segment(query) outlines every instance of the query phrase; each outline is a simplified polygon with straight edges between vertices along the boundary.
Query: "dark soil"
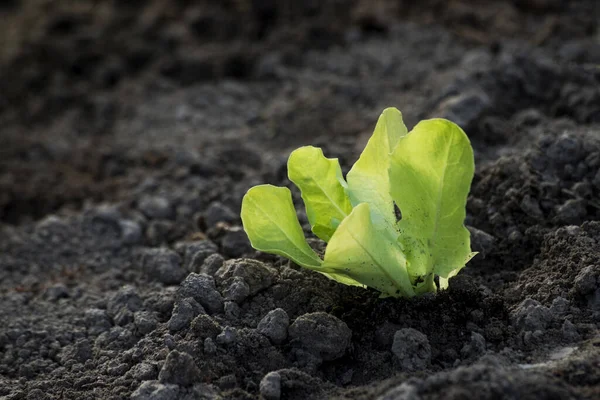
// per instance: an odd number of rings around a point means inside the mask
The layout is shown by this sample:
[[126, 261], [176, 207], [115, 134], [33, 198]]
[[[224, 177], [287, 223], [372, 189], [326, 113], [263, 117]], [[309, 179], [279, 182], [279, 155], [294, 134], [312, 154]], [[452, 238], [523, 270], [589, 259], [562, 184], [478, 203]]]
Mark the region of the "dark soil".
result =
[[[295, 399], [320, 398], [402, 400], [455, 399], [600, 399], [600, 77], [599, 4], [595, 0], [430, 1], [218, 1], [30, 1], [0, 1], [0, 384], [0, 399]], [[290, 150], [301, 145], [319, 145], [347, 171], [363, 147], [381, 110], [392, 105], [401, 109], [409, 127], [425, 117], [446, 117], [462, 125], [475, 148], [476, 172], [468, 202], [467, 222], [477, 255], [444, 292], [412, 299], [380, 299], [375, 291], [341, 285], [275, 257], [253, 251], [240, 227], [239, 208], [245, 190], [258, 183], [289, 185], [284, 167]], [[299, 195], [295, 193], [301, 222], [307, 223]]]

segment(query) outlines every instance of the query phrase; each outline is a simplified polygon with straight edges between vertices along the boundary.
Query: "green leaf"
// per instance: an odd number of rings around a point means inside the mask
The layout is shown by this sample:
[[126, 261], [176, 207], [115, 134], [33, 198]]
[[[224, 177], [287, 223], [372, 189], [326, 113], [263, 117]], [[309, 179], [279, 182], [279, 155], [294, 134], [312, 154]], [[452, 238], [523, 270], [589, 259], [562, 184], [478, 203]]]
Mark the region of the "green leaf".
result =
[[401, 137], [407, 134], [407, 130], [402, 119], [402, 114], [395, 108], [386, 108], [379, 118], [373, 134], [359, 158], [347, 175], [348, 192], [351, 202], [354, 207], [361, 203], [366, 203], [370, 205], [374, 224], [379, 228], [385, 225], [394, 225], [395, 221], [394, 205], [390, 193], [390, 185], [387, 171], [389, 167], [389, 156]]
[[307, 216], [312, 228], [313, 233], [324, 241], [328, 242], [342, 220], [351, 212], [352, 208], [350, 201], [341, 182], [344, 181], [338, 160], [326, 158], [321, 149], [311, 146], [304, 146], [292, 152], [288, 160], [288, 178], [300, 189], [306, 208]]
[[252, 188], [245, 195], [242, 202], [241, 217], [243, 225], [253, 247], [258, 250], [287, 257], [300, 266], [313, 269], [319, 267], [322, 262], [318, 255], [311, 249], [306, 240], [302, 229], [297, 218], [295, 209], [293, 204], [290, 189], [268, 185], [260, 185]]
[[332, 272], [326, 273], [328, 272], [323, 272], [317, 269], [313, 269], [313, 270], [321, 273], [330, 279], [343, 284], [351, 286], [356, 286], [364, 288], [367, 286], [343, 274]]
[[441, 119], [434, 119], [419, 122], [410, 133], [400, 140], [391, 156], [390, 175], [392, 197], [401, 210], [402, 220], [397, 224], [400, 231], [399, 241], [407, 257], [410, 278], [420, 277], [424, 279], [433, 273], [447, 279], [451, 274], [463, 267], [468, 260], [471, 253], [469, 232], [464, 226], [467, 198], [474, 172], [474, 161], [473, 152], [468, 138], [461, 128], [449, 121]]
[[[447, 289], [449, 279], [457, 275], [460, 270], [464, 267], [464, 265], [454, 270], [453, 270], [449, 273], [447, 278], [439, 277], [439, 285], [440, 289]], [[476, 255], [479, 253], [477, 252], [473, 252], [469, 253], [464, 263], [465, 264], [469, 261]]]
[[371, 215], [368, 203], [363, 203], [356, 206], [348, 217], [339, 226], [327, 246], [322, 267], [324, 271], [348, 277], [391, 296], [402, 296], [409, 297], [415, 295], [406, 269], [406, 260], [398, 245], [394, 241], [391, 236], [375, 228], [371, 221]]

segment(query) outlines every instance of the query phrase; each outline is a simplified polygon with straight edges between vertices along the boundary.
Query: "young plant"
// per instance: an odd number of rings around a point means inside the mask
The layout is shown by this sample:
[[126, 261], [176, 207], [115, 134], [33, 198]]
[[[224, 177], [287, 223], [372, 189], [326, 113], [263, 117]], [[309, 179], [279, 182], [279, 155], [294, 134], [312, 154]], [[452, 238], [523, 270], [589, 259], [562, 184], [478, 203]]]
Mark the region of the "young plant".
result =
[[[308, 244], [297, 217], [289, 188], [261, 185], [251, 188], [243, 198], [241, 216], [244, 228], [254, 249], [283, 256], [301, 266], [321, 273], [343, 284], [374, 288], [386, 296], [409, 297], [447, 287], [448, 279], [457, 274], [476, 253], [471, 252], [469, 231], [464, 226], [466, 202], [474, 172], [473, 152], [468, 138], [461, 128], [448, 120], [436, 119], [421, 121], [408, 133], [399, 110], [388, 107], [380, 116], [373, 134], [360, 157], [344, 179], [338, 160], [326, 158], [320, 148], [305, 146], [292, 152], [288, 161], [288, 178], [300, 189], [309, 222], [315, 235], [328, 243], [322, 260]], [[401, 217], [397, 217], [396, 206], [401, 211]]]

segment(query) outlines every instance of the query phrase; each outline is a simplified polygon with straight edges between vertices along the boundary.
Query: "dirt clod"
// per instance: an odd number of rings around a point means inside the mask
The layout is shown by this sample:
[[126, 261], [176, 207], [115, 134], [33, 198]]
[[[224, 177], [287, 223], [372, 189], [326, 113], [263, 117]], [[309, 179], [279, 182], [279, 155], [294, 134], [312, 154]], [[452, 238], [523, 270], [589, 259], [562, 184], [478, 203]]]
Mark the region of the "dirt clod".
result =
[[426, 335], [412, 328], [406, 328], [395, 332], [391, 350], [398, 360], [402, 369], [409, 371], [416, 371], [425, 369], [429, 364], [431, 360], [431, 347]]

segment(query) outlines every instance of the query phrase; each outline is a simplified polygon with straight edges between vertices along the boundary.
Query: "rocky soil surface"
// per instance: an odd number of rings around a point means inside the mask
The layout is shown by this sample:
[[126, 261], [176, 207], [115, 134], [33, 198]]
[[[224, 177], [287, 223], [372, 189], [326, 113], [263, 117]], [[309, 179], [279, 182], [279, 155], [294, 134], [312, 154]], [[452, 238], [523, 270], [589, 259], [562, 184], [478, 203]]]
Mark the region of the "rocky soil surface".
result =
[[[0, 399], [367, 399], [390, 400], [466, 399], [600, 399], [600, 55], [599, 5], [595, 0], [429, 1], [161, 1], [0, 1]], [[240, 225], [240, 202], [246, 190], [258, 183], [288, 184], [285, 164], [290, 151], [300, 145], [322, 146], [328, 157], [338, 157], [345, 172], [361, 151], [380, 112], [389, 105], [401, 109], [410, 128], [422, 118], [447, 117], [463, 127], [475, 148], [476, 170], [466, 214], [474, 249], [480, 252], [443, 292], [411, 299], [380, 299], [375, 291], [341, 285], [280, 258], [253, 251]], [[294, 193], [301, 222], [308, 224], [298, 193]]]

